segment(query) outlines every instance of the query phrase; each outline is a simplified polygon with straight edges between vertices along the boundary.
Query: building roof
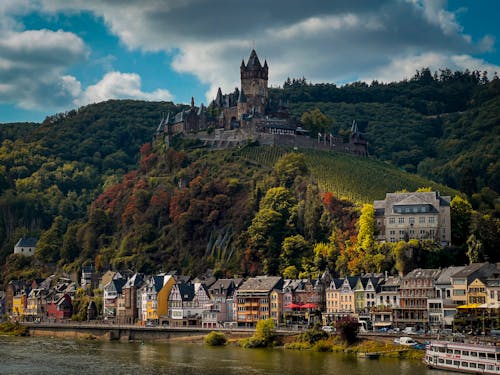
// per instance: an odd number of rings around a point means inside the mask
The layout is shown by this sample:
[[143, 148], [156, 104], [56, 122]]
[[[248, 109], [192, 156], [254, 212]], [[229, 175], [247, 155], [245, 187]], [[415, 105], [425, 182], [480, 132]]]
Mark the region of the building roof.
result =
[[250, 278], [243, 283], [238, 290], [247, 292], [251, 291], [260, 292], [268, 292], [275, 288], [283, 279], [278, 276], [274, 277], [274, 276], [268, 277], [270, 276], [258, 276], [253, 278]]
[[259, 60], [256, 52], [255, 49], [252, 49], [251, 53], [246, 66], [247, 69], [261, 69], [262, 67], [262, 66]]
[[38, 239], [34, 237], [23, 237], [19, 239], [20, 240], [16, 243], [15, 247], [36, 247], [36, 246]]
[[405, 274], [404, 279], [415, 278], [431, 278], [435, 280], [440, 276], [441, 270], [439, 269], [426, 269], [418, 268], [413, 270], [406, 275]]
[[192, 301], [195, 295], [195, 289], [193, 284], [189, 283], [179, 283], [175, 285], [177, 285], [182, 301]]
[[437, 285], [447, 284], [451, 284], [451, 276], [457, 273], [462, 270], [463, 270], [464, 266], [452, 266], [442, 270], [442, 271], [435, 283]]
[[374, 201], [375, 209], [380, 208], [385, 208], [386, 206], [401, 205], [430, 204], [434, 207], [438, 202], [440, 206], [449, 206], [451, 197], [447, 196], [440, 196], [439, 192], [409, 192], [405, 193], [387, 193], [385, 200], [380, 201]]
[[486, 262], [481, 263], [473, 263], [463, 267], [461, 270], [456, 273], [451, 275], [452, 278], [467, 278], [469, 282], [478, 277], [487, 277], [495, 272], [497, 269], [496, 265]]

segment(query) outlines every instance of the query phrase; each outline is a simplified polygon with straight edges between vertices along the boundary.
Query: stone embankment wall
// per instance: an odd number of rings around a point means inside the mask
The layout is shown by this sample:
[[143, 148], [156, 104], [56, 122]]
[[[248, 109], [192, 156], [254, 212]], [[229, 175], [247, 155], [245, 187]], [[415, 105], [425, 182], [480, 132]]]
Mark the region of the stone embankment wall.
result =
[[[206, 329], [175, 329], [160, 327], [118, 326], [100, 325], [58, 324], [44, 325], [34, 324], [28, 325], [30, 336], [72, 339], [102, 340], [109, 341], [115, 340], [124, 341], [136, 340], [143, 341], [201, 341], [211, 331]], [[237, 339], [252, 336], [253, 330], [223, 330], [224, 334], [230, 339]]]

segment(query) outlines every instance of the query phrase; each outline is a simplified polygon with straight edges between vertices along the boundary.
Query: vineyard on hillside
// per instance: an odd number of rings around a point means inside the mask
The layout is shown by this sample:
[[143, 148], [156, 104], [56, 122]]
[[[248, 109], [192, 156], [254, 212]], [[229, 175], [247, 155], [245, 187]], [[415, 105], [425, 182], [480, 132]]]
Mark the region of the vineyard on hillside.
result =
[[431, 181], [416, 175], [408, 173], [386, 163], [366, 158], [362, 158], [340, 153], [306, 149], [302, 149], [295, 151], [286, 148], [265, 146], [249, 146], [237, 151], [239, 155], [263, 165], [272, 166], [280, 157], [288, 152], [299, 152], [304, 154], [309, 169], [321, 188], [325, 191], [330, 191], [337, 195], [359, 203], [371, 202], [377, 199], [384, 199], [386, 193], [402, 190], [414, 191], [421, 187], [430, 187], [444, 195], [454, 195], [458, 192], [446, 186]]

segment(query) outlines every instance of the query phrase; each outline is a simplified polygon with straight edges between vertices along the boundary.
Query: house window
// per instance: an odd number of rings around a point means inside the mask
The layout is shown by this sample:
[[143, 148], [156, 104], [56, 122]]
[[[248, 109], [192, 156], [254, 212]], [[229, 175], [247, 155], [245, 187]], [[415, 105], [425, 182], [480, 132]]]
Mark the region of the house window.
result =
[[430, 224], [434, 224], [435, 222], [435, 217], [429, 217], [428, 219], [428, 223]]
[[389, 219], [389, 223], [391, 224], [395, 224], [395, 218], [394, 217], [390, 217]]
[[404, 224], [405, 220], [404, 221], [404, 217], [399, 217], [398, 220], [399, 224]]
[[425, 222], [425, 217], [421, 216], [423, 217], [419, 217], [419, 224], [424, 224]]
[[410, 217], [409, 220], [409, 222], [410, 224], [414, 224], [415, 222], [415, 218], [414, 217]]

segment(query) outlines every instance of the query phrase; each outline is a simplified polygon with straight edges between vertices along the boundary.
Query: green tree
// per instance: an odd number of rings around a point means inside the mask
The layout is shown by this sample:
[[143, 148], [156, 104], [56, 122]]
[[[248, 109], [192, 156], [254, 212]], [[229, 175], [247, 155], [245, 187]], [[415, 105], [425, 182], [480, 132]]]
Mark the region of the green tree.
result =
[[306, 176], [309, 172], [306, 164], [304, 155], [300, 153], [288, 153], [278, 159], [274, 166], [274, 171], [276, 174], [281, 185], [287, 188], [291, 187], [298, 176]]
[[301, 121], [305, 128], [311, 131], [312, 135], [315, 136], [319, 133], [325, 134], [332, 131], [332, 127], [334, 123], [332, 118], [322, 113], [320, 109], [316, 108], [306, 112], [301, 116]]
[[451, 236], [453, 244], [459, 246], [465, 244], [470, 232], [471, 220], [473, 211], [470, 203], [465, 199], [457, 195], [451, 200], [450, 206], [451, 228]]
[[480, 240], [478, 240], [474, 234], [471, 234], [467, 240], [467, 245], [468, 249], [467, 254], [470, 263], [476, 263], [484, 261], [484, 255], [483, 246]]
[[285, 268], [282, 273], [283, 278], [288, 279], [295, 279], [297, 278], [299, 273], [296, 266], [289, 266]]
[[305, 240], [303, 236], [297, 234], [297, 235], [286, 237], [283, 242], [282, 247], [282, 251], [280, 257], [281, 269], [283, 270], [290, 266], [294, 266], [298, 269], [300, 269], [302, 263], [302, 259], [308, 257], [312, 257], [311, 245]]
[[373, 249], [375, 242], [374, 236], [376, 227], [375, 214], [375, 210], [373, 204], [364, 204], [362, 208], [361, 215], [359, 219], [359, 229], [357, 238], [359, 246], [364, 250], [369, 252]]

